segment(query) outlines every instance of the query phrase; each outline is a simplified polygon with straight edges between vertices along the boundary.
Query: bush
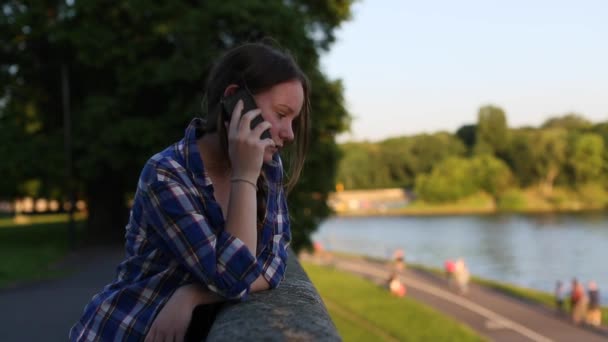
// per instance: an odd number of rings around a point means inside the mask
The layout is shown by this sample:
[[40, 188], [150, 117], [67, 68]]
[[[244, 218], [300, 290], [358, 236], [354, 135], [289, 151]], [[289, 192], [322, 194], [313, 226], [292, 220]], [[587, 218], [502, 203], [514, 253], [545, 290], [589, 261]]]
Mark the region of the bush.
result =
[[511, 189], [506, 191], [498, 198], [497, 205], [498, 210], [503, 211], [516, 211], [525, 209], [527, 205], [526, 196], [520, 190], [516, 189]]

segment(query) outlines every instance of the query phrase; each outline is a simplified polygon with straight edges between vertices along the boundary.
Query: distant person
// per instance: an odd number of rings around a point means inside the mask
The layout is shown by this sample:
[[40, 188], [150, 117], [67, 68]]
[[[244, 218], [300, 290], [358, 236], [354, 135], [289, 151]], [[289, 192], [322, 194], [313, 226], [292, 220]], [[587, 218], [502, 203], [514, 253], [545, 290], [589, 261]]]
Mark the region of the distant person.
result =
[[468, 293], [468, 283], [470, 278], [470, 274], [468, 268], [466, 264], [462, 258], [458, 258], [455, 264], [455, 279], [459, 293], [464, 295]]
[[407, 291], [405, 286], [401, 281], [399, 275], [395, 272], [391, 272], [387, 283], [390, 293], [398, 297], [404, 297]]
[[[296, 184], [303, 165], [308, 138], [309, 115], [307, 78], [289, 54], [265, 43], [248, 43], [229, 50], [218, 60], [210, 71], [205, 89], [204, 118], [192, 118], [183, 138], [150, 158], [141, 172], [128, 225], [126, 226], [125, 259], [119, 266], [114, 281], [93, 297], [69, 334], [70, 341], [204, 341], [220, 304], [229, 301], [239, 304], [251, 293], [277, 288], [284, 278], [291, 232], [286, 192]], [[284, 149], [293, 143], [293, 148], [289, 158], [291, 167], [284, 169], [281, 157]], [[156, 134], [171, 136], [166, 129]]]
[[579, 283], [577, 279], [578, 278], [573, 278], [571, 282], [570, 293], [570, 304], [569, 308], [571, 313], [572, 314], [576, 305], [576, 304], [581, 296], [581, 292], [577, 292], [577, 290]]
[[586, 323], [593, 326], [600, 326], [601, 322], [602, 315], [600, 305], [600, 299], [599, 290], [596, 283], [594, 281], [590, 281], [588, 285], [588, 293], [589, 301], [587, 315], [586, 319]]
[[398, 273], [396, 274], [401, 274], [404, 270], [406, 266], [405, 265], [404, 257], [405, 255], [403, 250], [401, 249], [397, 249], [393, 254], [393, 270]]
[[589, 299], [585, 292], [583, 284], [577, 281], [574, 289], [574, 293], [573, 297], [575, 298], [573, 307], [572, 312], [572, 319], [573, 323], [578, 324], [582, 323], [585, 319], [587, 314], [587, 308]]
[[314, 241], [313, 244], [313, 255], [317, 261], [318, 263], [322, 258], [322, 256], [324, 252], [324, 247], [322, 243], [318, 241]]
[[448, 286], [448, 288], [452, 289], [454, 287], [455, 283], [455, 275], [456, 265], [454, 261], [450, 259], [448, 259], [444, 262], [444, 266], [446, 278]]
[[333, 259], [333, 254], [328, 251], [327, 251], [322, 243], [318, 241], [314, 241], [313, 246], [314, 253], [313, 255], [317, 263], [327, 264], [331, 264]]
[[560, 279], [556, 282], [555, 293], [554, 291], [556, 306], [557, 312], [560, 313], [560, 314], [564, 312], [564, 307], [565, 291], [563, 283]]

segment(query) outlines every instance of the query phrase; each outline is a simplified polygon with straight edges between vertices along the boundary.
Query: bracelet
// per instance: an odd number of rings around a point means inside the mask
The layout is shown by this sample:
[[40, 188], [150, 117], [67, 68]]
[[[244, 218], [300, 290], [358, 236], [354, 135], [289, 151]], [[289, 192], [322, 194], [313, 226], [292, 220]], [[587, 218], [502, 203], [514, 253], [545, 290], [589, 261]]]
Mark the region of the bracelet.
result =
[[249, 180], [242, 178], [231, 178], [231, 183], [239, 182], [243, 182], [247, 183], [251, 185], [255, 188], [256, 191], [256, 193], [258, 189], [256, 184], [253, 182]]

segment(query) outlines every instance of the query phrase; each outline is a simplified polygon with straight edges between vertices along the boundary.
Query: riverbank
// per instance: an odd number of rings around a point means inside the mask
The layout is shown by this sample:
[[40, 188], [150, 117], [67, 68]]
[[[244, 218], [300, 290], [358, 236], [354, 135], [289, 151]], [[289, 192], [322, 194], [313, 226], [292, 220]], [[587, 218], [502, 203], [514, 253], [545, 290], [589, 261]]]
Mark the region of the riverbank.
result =
[[[548, 194], [535, 187], [525, 189], [511, 189], [506, 191], [497, 198], [493, 197], [486, 193], [478, 193], [453, 202], [443, 203], [431, 203], [416, 199], [410, 199], [410, 201], [391, 202], [392, 198], [387, 198], [385, 203], [382, 199], [376, 199], [372, 203], [361, 200], [357, 202], [351, 201], [350, 205], [339, 205], [330, 203], [337, 216], [349, 217], [372, 216], [407, 216], [476, 215], [509, 213], [526, 214], [562, 214], [596, 212], [608, 212], [608, 192], [601, 189], [583, 189], [575, 190], [563, 188], [556, 188]], [[365, 191], [357, 191], [358, 198], [365, 198]], [[377, 190], [369, 190], [376, 196]], [[404, 191], [404, 199], [407, 193]]]

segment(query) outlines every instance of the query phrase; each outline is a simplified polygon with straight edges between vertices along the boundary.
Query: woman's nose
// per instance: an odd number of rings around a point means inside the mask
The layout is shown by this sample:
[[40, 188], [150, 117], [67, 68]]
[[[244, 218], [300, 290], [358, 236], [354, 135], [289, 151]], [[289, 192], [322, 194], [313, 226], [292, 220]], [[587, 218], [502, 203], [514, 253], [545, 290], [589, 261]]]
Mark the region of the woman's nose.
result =
[[284, 141], [288, 142], [292, 142], [294, 139], [294, 134], [292, 126], [292, 122], [291, 121], [289, 122], [285, 122], [280, 132], [280, 138]]

